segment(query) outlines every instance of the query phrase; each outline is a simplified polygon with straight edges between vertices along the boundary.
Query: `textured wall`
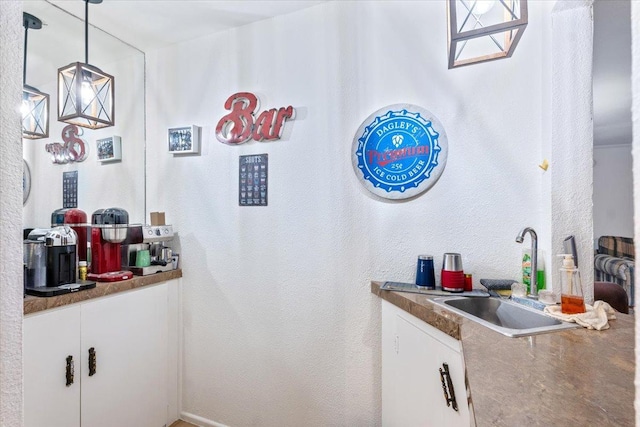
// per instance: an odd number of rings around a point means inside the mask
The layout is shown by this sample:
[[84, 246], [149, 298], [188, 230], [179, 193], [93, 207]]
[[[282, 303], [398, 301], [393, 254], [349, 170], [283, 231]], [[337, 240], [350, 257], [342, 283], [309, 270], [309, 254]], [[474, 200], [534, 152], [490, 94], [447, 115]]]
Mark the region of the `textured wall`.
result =
[[[593, 145], [592, 90], [593, 27], [592, 0], [557, 2], [552, 15], [552, 107], [553, 115], [551, 123], [553, 144], [551, 168], [552, 184], [551, 193], [553, 254], [564, 253], [563, 240], [570, 235], [576, 236], [579, 264], [586, 302], [593, 302], [593, 200]], [[552, 258], [553, 283], [560, 283], [559, 270], [562, 261], [558, 256]]]
[[18, 427], [22, 425], [22, 257], [21, 205], [22, 195], [21, 187], [22, 175], [20, 120], [18, 108], [21, 97], [23, 36], [22, 25], [22, 1], [0, 1], [0, 141], [2, 141], [0, 153], [0, 221], [1, 236], [0, 241], [0, 426]]
[[594, 240], [597, 245], [598, 236], [611, 235], [633, 237], [633, 182], [631, 144], [622, 145], [594, 147], [594, 178], [593, 203]]
[[[548, 149], [549, 121], [550, 57], [544, 40], [549, 38], [551, 2], [536, 2], [530, 5], [530, 23], [513, 58], [447, 71], [445, 2], [332, 2], [147, 54], [147, 118], [148, 210], [163, 210], [180, 235], [184, 291], [183, 411], [232, 426], [332, 425], [373, 426], [380, 423], [380, 301], [369, 293], [370, 279], [414, 281], [416, 255], [431, 252], [439, 265], [444, 251], [462, 252], [465, 270], [479, 278], [519, 278], [522, 246], [514, 242], [518, 231], [526, 225], [540, 230], [540, 247], [551, 251], [548, 217], [551, 196], [543, 195], [543, 171], [537, 167]], [[444, 125], [449, 138], [449, 156], [443, 176], [431, 190], [412, 201], [393, 203], [374, 199], [356, 178], [350, 161], [352, 138], [361, 121], [378, 108], [400, 102], [419, 104], [434, 113]], [[299, 110], [296, 120], [288, 124], [283, 141], [229, 146], [216, 141], [213, 128], [224, 114], [223, 101], [238, 90], [258, 93], [262, 109], [292, 105]], [[269, 153], [269, 207], [238, 207], [238, 155]], [[166, 152], [166, 128], [180, 124], [203, 125], [202, 155], [174, 157]]]

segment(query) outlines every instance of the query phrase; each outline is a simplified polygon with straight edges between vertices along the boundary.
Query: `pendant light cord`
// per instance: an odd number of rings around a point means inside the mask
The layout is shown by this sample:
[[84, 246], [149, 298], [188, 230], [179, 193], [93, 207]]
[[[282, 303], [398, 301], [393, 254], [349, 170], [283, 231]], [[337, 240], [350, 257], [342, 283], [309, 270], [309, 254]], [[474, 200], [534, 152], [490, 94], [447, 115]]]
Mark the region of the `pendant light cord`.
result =
[[88, 57], [88, 14], [89, 0], [85, 0], [85, 64], [89, 64]]
[[25, 27], [24, 40], [24, 44], [23, 65], [23, 87], [26, 83], [27, 61], [27, 44], [28, 36], [27, 38], [28, 30], [28, 26], [25, 22], [24, 27]]

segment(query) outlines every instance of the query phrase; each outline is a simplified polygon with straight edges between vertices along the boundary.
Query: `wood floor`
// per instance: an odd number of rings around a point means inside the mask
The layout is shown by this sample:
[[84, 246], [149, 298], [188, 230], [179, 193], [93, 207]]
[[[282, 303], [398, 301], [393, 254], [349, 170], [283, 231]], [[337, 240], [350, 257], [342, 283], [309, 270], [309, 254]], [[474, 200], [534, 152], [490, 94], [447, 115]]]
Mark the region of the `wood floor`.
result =
[[175, 422], [169, 427], [198, 427], [193, 424], [191, 424], [185, 421], [179, 420]]

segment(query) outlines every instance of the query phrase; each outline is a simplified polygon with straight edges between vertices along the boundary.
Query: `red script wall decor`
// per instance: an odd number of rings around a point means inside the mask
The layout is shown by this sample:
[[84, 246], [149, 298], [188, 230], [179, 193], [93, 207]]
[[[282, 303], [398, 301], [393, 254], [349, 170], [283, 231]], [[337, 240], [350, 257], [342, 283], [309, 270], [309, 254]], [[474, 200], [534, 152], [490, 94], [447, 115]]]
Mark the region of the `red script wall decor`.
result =
[[216, 127], [216, 137], [220, 142], [232, 145], [244, 143], [251, 139], [258, 141], [270, 141], [279, 139], [282, 134], [285, 120], [295, 118], [295, 109], [291, 106], [262, 111], [256, 118], [256, 113], [259, 107], [259, 100], [254, 94], [247, 92], [239, 92], [229, 97], [224, 104], [225, 109], [231, 112], [222, 117]]
[[44, 149], [51, 154], [51, 159], [54, 164], [65, 164], [71, 162], [82, 162], [87, 158], [88, 152], [88, 148], [85, 141], [79, 136], [83, 136], [83, 132], [79, 127], [70, 124], [64, 127], [61, 134], [64, 144], [64, 145], [58, 142], [47, 144]]

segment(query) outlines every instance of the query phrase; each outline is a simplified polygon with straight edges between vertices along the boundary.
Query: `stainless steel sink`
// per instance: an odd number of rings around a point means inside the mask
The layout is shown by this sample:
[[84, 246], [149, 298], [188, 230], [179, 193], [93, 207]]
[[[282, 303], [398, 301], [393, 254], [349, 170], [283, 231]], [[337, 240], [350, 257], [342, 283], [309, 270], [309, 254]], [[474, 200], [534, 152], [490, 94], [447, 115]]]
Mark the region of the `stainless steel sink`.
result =
[[497, 298], [442, 297], [432, 300], [437, 305], [443, 307], [466, 318], [481, 324], [497, 332], [510, 337], [520, 337], [580, 327], [574, 323], [563, 322], [550, 317], [535, 309]]

